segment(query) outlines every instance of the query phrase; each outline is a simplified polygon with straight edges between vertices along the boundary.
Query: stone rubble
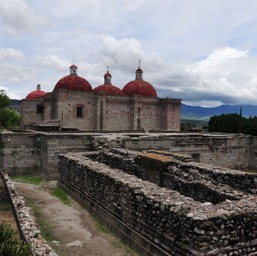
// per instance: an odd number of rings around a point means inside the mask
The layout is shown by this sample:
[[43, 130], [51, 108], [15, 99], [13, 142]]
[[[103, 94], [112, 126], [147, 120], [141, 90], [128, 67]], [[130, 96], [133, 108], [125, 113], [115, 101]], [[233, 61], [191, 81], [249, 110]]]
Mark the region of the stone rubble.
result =
[[31, 208], [26, 206], [25, 198], [21, 196], [19, 196], [16, 190], [14, 185], [8, 175], [5, 172], [4, 177], [12, 200], [12, 204], [13, 204], [17, 214], [20, 227], [27, 241], [27, 242], [31, 244], [31, 249], [33, 254], [37, 256], [58, 256], [58, 254], [47, 244], [46, 240], [42, 237], [41, 232], [39, 227], [35, 221], [32, 216], [32, 210]]
[[[132, 163], [133, 152], [117, 149], [109, 152], [67, 153], [60, 156], [60, 184], [74, 195], [76, 193], [78, 199], [84, 202], [89, 199], [90, 205], [104, 209], [113, 217], [122, 222], [127, 227], [131, 228], [128, 233], [135, 239], [137, 233], [149, 242], [167, 253], [155, 255], [167, 255], [186, 256], [193, 255], [201, 256], [210, 255], [214, 256], [247, 255], [257, 255], [257, 195], [252, 193], [251, 189], [256, 189], [256, 174], [250, 174], [234, 171], [218, 169], [208, 166], [201, 166], [194, 163], [186, 163], [176, 160], [161, 174], [162, 183], [165, 184], [165, 179], [169, 182], [170, 186], [175, 183], [182, 184], [174, 189], [159, 186], [130, 174], [135, 171], [144, 177], [139, 164], [140, 159], [136, 162]], [[157, 162], [148, 165], [158, 167], [161, 157], [157, 156]], [[238, 188], [231, 186], [231, 182], [235, 182]], [[217, 177], [222, 177], [222, 183], [217, 181]], [[138, 158], [142, 158], [145, 154], [141, 154]], [[134, 160], [139, 156], [135, 153]]]

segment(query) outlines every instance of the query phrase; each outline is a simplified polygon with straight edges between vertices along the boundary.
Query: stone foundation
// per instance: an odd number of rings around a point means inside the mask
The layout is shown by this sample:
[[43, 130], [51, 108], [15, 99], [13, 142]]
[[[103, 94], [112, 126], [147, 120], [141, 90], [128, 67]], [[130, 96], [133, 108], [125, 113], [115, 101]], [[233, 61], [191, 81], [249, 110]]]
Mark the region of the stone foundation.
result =
[[[224, 177], [234, 176], [229, 170], [219, 170], [210, 166], [197, 168], [194, 163], [184, 163], [171, 157], [165, 157], [151, 156], [153, 162], [158, 159], [156, 166], [162, 163], [166, 166], [161, 172], [161, 181], [166, 188], [170, 186], [173, 190], [158, 186], [128, 173], [129, 167], [145, 178], [143, 169], [146, 167], [142, 159], [150, 155], [139, 155], [129, 152], [118, 150], [114, 153], [101, 153], [98, 158], [96, 152], [86, 153], [71, 153], [60, 156], [59, 170], [60, 174], [60, 184], [82, 203], [92, 210], [97, 216], [101, 216], [106, 223], [133, 247], [147, 255], [174, 255], [178, 256], [193, 255], [257, 255], [257, 198], [255, 193], [256, 186], [255, 182], [257, 175], [238, 172], [235, 176], [235, 181], [241, 176], [243, 182], [237, 188], [230, 186], [235, 182]], [[125, 162], [129, 163], [128, 159], [133, 158], [137, 160], [128, 165], [116, 160], [119, 154], [122, 159], [122, 153]], [[224, 183], [216, 181], [221, 176]], [[122, 168], [128, 169], [123, 172]]]

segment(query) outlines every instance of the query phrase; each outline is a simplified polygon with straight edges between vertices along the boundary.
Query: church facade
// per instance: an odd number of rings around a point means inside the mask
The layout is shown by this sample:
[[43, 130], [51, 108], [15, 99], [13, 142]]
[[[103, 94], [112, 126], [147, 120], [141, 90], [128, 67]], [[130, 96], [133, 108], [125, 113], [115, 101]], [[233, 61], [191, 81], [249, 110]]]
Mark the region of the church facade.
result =
[[70, 68], [70, 74], [60, 79], [56, 84], [52, 92], [46, 93], [41, 90], [40, 85], [38, 85], [37, 90], [30, 93], [20, 102], [20, 111], [22, 119], [20, 128], [27, 129], [25, 128], [44, 129], [55, 128], [59, 130], [102, 131], [180, 131], [180, 117], [181, 99], [165, 98], [158, 98], [155, 88], [149, 83], [143, 79], [143, 72], [139, 65], [135, 73], [135, 80], [126, 84], [122, 90], [112, 84], [109, 70], [104, 76], [104, 84], [93, 89], [89, 82], [85, 79], [77, 75], [77, 67], [73, 64]]

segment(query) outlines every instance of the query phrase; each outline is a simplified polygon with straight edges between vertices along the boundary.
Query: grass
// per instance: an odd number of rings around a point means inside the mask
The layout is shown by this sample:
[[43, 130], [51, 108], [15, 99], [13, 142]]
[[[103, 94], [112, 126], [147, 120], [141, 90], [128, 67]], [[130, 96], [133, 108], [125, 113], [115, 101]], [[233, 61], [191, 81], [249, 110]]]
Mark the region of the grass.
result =
[[50, 223], [42, 216], [41, 210], [36, 204], [36, 203], [31, 200], [27, 200], [27, 202], [28, 206], [32, 208], [34, 216], [35, 216], [37, 224], [39, 225], [40, 229], [42, 235], [45, 240], [50, 241], [56, 240], [55, 236], [52, 233], [53, 228], [52, 227]]
[[66, 192], [62, 189], [57, 187], [58, 188], [54, 188], [51, 193], [51, 194], [59, 199], [66, 205], [71, 205], [71, 202]]
[[43, 180], [40, 176], [33, 176], [25, 175], [19, 176], [21, 175], [14, 175], [16, 176], [11, 176], [11, 179], [15, 181], [26, 183], [37, 185], [41, 184]]

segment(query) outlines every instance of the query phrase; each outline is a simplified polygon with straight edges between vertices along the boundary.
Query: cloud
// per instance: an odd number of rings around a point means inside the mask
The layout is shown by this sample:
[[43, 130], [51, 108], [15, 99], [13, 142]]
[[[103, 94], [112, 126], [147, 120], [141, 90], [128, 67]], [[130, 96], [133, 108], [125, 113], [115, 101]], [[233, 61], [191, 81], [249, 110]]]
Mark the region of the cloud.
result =
[[[165, 83], [160, 88], [161, 94], [171, 95], [175, 93], [183, 98], [185, 102], [195, 105], [203, 104], [212, 106], [216, 103], [223, 104], [257, 104], [256, 96], [257, 92], [257, 59], [250, 56], [249, 57], [248, 50], [239, 50], [228, 47], [216, 49], [204, 60], [187, 65], [177, 70], [177, 77], [171, 74], [171, 82], [173, 78], [173, 85], [169, 87]], [[168, 77], [164, 77], [163, 81], [168, 80]]]
[[29, 7], [25, 1], [21, 0], [9, 0], [7, 1], [1, 1], [0, 4], [0, 14], [1, 26], [1, 30], [10, 35], [14, 36], [18, 33], [21, 33], [25, 31], [35, 31], [38, 25], [44, 25], [48, 22], [34, 12], [32, 8]]
[[58, 80], [69, 73], [69, 67], [75, 58], [75, 63], [78, 67], [78, 74], [84, 77], [95, 87], [103, 82], [103, 76], [106, 71], [106, 66], [110, 66], [113, 84], [121, 88], [128, 82], [134, 79], [139, 59], [144, 73], [144, 79], [155, 86], [160, 97], [171, 97], [182, 98], [184, 102], [196, 105], [203, 105], [247, 103], [257, 104], [256, 91], [257, 75], [257, 50], [256, 45], [257, 37], [254, 29], [257, 23], [257, 16], [255, 11], [257, 7], [257, 2], [252, 0], [246, 3], [238, 0], [214, 1], [197, 0], [193, 1], [183, 0], [179, 1], [171, 0], [163, 0], [161, 4], [157, 1], [151, 0], [109, 0], [108, 4], [102, 0], [72, 2], [67, 0], [49, 0], [39, 1], [9, 0], [0, 2], [0, 28], [2, 32], [0, 36], [1, 45], [0, 50], [0, 77], [1, 85], [21, 98], [34, 89], [37, 83], [41, 84], [45, 91], [51, 91]]
[[15, 59], [19, 59], [25, 56], [24, 55], [21, 51], [15, 49], [9, 48], [3, 48], [1, 49], [0, 50], [0, 59], [5, 60]]

